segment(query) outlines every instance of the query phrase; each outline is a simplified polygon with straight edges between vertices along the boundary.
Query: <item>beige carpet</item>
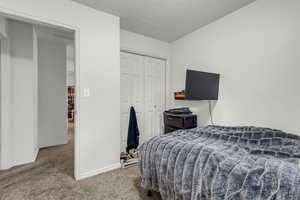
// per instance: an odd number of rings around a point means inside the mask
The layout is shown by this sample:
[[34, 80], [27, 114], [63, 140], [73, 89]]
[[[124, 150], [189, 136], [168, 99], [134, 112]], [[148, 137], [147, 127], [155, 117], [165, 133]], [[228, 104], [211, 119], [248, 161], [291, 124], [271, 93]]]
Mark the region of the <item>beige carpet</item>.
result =
[[4, 171], [0, 171], [0, 200], [141, 200], [139, 199], [148, 200], [158, 200], [161, 198], [156, 193], [150, 198], [146, 196], [146, 191], [141, 188], [140, 185], [139, 172], [137, 167], [133, 167], [126, 169], [120, 169], [76, 182], [73, 177], [73, 162], [74, 148], [73, 131], [71, 127], [69, 130], [70, 140], [69, 144], [57, 147], [41, 149], [36, 162], [34, 163], [17, 167]]

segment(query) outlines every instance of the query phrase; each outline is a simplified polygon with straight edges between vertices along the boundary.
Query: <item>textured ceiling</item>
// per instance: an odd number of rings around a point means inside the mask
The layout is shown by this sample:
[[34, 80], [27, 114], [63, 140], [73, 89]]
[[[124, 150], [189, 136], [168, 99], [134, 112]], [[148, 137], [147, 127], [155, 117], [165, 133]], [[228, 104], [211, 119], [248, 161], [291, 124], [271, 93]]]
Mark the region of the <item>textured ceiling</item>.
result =
[[72, 0], [105, 12], [120, 16], [121, 20], [121, 28], [130, 31], [141, 34], [161, 40], [169, 42], [176, 40], [185, 35], [194, 31], [199, 28], [212, 22], [256, 0]]

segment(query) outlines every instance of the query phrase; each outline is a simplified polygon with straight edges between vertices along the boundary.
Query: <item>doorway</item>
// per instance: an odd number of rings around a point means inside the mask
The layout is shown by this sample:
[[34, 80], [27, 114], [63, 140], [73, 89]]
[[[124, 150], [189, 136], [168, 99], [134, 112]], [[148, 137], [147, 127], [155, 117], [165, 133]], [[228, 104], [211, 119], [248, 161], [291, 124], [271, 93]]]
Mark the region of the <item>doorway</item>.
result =
[[[76, 177], [76, 161], [74, 164], [75, 144], [74, 146], [75, 130], [75, 110], [76, 106], [75, 95], [76, 80], [75, 75], [75, 31], [56, 26], [43, 24], [26, 19], [22, 20], [9, 16], [1, 16], [4, 20], [6, 29], [5, 30], [4, 39], [8, 45], [0, 48], [8, 48], [1, 52], [1, 57], [9, 58], [9, 62], [4, 63], [1, 59], [1, 72], [1, 86], [5, 85], [4, 90], [1, 90], [1, 106], [6, 106], [5, 114], [1, 108], [1, 116], [9, 116], [10, 124], [5, 126], [10, 128], [3, 131], [3, 118], [1, 118], [1, 136], [6, 139], [1, 141], [1, 175], [7, 172], [11, 172], [17, 168], [20, 172], [30, 166], [34, 168], [46, 163], [52, 163], [51, 166], [68, 176]], [[72, 97], [72, 121], [68, 119], [68, 110], [69, 106], [68, 89], [69, 86], [73, 87]], [[66, 68], [72, 64], [72, 73]], [[69, 85], [69, 80], [73, 80], [71, 85]], [[66, 47], [72, 46], [71, 50]]]

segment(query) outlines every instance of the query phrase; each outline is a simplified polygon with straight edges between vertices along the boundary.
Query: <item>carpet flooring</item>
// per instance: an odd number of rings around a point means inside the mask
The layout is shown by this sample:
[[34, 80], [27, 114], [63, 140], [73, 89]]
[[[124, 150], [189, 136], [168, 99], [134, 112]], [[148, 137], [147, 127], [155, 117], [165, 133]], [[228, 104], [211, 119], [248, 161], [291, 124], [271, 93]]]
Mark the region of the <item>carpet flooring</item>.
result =
[[154, 192], [153, 197], [147, 197], [147, 191], [146, 191], [140, 187], [139, 171], [136, 166], [125, 169], [120, 169], [116, 170], [79, 181], [75, 181], [73, 177], [74, 161], [74, 142], [73, 133], [74, 131], [71, 125], [69, 129], [69, 144], [61, 146], [41, 149], [38, 155], [36, 162], [29, 164], [12, 168], [11, 170], [0, 171], [0, 200], [142, 200], [160, 200], [160, 195]]

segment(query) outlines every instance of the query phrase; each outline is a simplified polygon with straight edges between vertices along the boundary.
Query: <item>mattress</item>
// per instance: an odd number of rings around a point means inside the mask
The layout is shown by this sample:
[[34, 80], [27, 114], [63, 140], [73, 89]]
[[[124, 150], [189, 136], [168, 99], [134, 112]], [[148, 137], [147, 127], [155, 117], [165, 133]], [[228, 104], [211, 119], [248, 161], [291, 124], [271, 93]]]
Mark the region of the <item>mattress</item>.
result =
[[173, 133], [155, 137], [141, 145], [139, 152], [139, 163], [142, 181], [142, 185], [145, 189], [159, 191], [163, 200], [187, 199], [196, 200], [268, 200], [293, 200], [300, 199], [300, 170], [299, 166], [300, 150], [300, 137], [296, 135], [286, 133], [282, 131], [267, 128], [251, 127], [236, 127], [209, 126], [186, 130], [180, 130]]

